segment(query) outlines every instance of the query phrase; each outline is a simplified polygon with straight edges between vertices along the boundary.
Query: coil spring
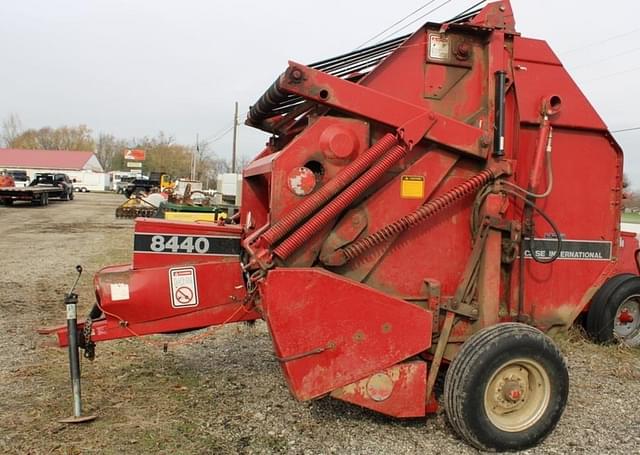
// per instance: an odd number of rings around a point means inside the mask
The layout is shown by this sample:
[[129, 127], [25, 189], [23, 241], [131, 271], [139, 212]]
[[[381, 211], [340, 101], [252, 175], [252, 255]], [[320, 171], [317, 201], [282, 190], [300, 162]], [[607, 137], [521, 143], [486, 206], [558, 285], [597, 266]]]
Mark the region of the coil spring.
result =
[[406, 148], [400, 145], [396, 145], [373, 166], [328, 204], [276, 248], [274, 250], [274, 254], [282, 259], [285, 259], [298, 249], [302, 244], [339, 215], [343, 210], [353, 202], [367, 189], [380, 178], [392, 166], [406, 154]]
[[307, 197], [298, 205], [263, 234], [261, 238], [269, 245], [279, 240], [302, 221], [317, 210], [337, 193], [350, 183], [361, 174], [375, 161], [390, 148], [398, 142], [394, 134], [388, 133], [337, 174], [335, 178], [327, 183], [318, 190]]
[[350, 245], [343, 248], [342, 252], [347, 262], [371, 248], [390, 239], [396, 235], [423, 221], [444, 209], [458, 200], [476, 191], [493, 179], [494, 175], [490, 169], [486, 169], [478, 174], [433, 200], [422, 206], [412, 213], [401, 218], [364, 238], [357, 241]]

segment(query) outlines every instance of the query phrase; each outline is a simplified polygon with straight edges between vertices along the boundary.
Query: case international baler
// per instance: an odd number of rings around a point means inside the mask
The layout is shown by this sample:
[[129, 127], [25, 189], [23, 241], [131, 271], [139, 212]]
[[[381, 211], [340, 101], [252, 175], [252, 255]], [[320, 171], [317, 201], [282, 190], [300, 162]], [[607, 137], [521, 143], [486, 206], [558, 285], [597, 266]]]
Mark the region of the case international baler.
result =
[[[95, 342], [137, 335], [183, 331], [239, 321], [265, 320], [272, 338], [275, 355], [293, 396], [300, 401], [330, 396], [398, 418], [419, 418], [439, 408], [434, 392], [437, 377], [446, 373], [441, 399], [452, 427], [466, 441], [479, 449], [514, 450], [534, 446], [554, 429], [565, 407], [569, 384], [566, 362], [546, 332], [567, 329], [579, 320], [596, 341], [640, 343], [640, 294], [635, 235], [620, 232], [623, 153], [609, 131], [546, 42], [517, 34], [510, 3], [499, 1], [442, 23], [428, 23], [411, 35], [309, 65], [292, 62], [250, 109], [246, 123], [272, 134], [268, 143], [244, 171], [243, 200], [237, 224], [185, 223], [151, 219], [136, 219], [132, 265], [104, 267], [95, 277], [96, 306], [73, 340], [92, 354]], [[62, 327], [56, 330], [61, 346], [69, 344], [69, 331]]]

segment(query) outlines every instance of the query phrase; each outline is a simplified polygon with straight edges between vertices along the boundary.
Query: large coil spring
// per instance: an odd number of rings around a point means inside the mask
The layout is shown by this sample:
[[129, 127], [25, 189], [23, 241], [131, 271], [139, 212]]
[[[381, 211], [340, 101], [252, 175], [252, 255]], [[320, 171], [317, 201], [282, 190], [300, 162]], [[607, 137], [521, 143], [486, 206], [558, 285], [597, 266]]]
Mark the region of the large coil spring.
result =
[[302, 226], [283, 242], [274, 250], [274, 254], [282, 259], [285, 259], [298, 249], [301, 245], [331, 221], [336, 219], [337, 216], [360, 196], [366, 190], [374, 183], [383, 176], [385, 172], [406, 154], [407, 149], [400, 145], [396, 145], [358, 179], [323, 208], [306, 223]]
[[331, 180], [314, 193], [307, 197], [298, 205], [264, 233], [261, 237], [269, 246], [280, 239], [305, 219], [317, 210], [368, 168], [395, 144], [397, 140], [393, 134], [388, 133], [377, 142], [344, 168]]
[[444, 194], [423, 205], [412, 213], [401, 218], [364, 238], [357, 241], [352, 244], [345, 247], [341, 250], [346, 262], [381, 243], [388, 240], [434, 215], [458, 200], [466, 196], [475, 192], [485, 185], [494, 178], [494, 174], [490, 169], [486, 169], [475, 176], [448, 191]]

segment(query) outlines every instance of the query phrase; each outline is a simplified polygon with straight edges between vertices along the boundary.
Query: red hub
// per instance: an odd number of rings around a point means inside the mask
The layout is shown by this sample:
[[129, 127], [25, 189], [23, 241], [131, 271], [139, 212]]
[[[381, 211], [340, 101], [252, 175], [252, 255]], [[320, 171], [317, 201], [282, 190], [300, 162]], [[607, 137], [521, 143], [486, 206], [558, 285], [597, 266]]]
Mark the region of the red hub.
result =
[[634, 318], [632, 314], [630, 313], [628, 309], [623, 309], [619, 315], [619, 319], [620, 323], [624, 324], [633, 322]]

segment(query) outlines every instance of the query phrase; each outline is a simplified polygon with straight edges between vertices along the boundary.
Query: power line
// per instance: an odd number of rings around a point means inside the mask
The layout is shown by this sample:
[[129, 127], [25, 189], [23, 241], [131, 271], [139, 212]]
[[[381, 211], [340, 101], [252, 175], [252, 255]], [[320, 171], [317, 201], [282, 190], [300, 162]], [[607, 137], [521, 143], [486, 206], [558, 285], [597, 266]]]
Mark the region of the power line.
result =
[[447, 0], [439, 5], [431, 9], [425, 13], [402, 27], [387, 35], [383, 38], [377, 42], [382, 42], [413, 24], [417, 22], [430, 14], [438, 10], [443, 7], [447, 4], [453, 0]]
[[619, 75], [637, 71], [640, 70], [640, 66], [639, 66], [628, 69], [604, 75], [590, 79], [587, 80], [582, 82], [583, 84], [586, 83], [612, 77]]
[[380, 32], [366, 41], [359, 45], [355, 50], [357, 50], [361, 48], [367, 44], [385, 33], [394, 27], [431, 4], [437, 0], [431, 0], [424, 4], [415, 10], [405, 16]]
[[215, 142], [221, 139], [233, 130], [234, 126], [232, 123], [231, 126], [230, 126], [224, 130], [213, 135], [206, 139], [203, 139], [201, 142], [210, 144], [211, 143]]
[[473, 15], [477, 13], [477, 11], [473, 11], [473, 10], [487, 1], [488, 0], [481, 0], [476, 3], [454, 17], [447, 22], [453, 22], [461, 19], [462, 18], [466, 19], [465, 15]]
[[610, 131], [612, 133], [618, 133], [632, 131], [640, 130], [640, 126], [636, 126], [638, 127], [633, 127], [621, 129]]
[[573, 70], [594, 65], [594, 64], [599, 63], [623, 56], [640, 50], [640, 47], [636, 47], [629, 50], [610, 56], [597, 60], [588, 62], [580, 65], [568, 67], [566, 68]]
[[639, 27], [632, 30], [606, 38], [602, 40], [598, 40], [569, 50], [560, 52], [560, 54], [564, 55], [588, 48], [588, 47], [597, 46], [616, 39], [632, 34], [638, 31], [640, 31], [640, 27]]

